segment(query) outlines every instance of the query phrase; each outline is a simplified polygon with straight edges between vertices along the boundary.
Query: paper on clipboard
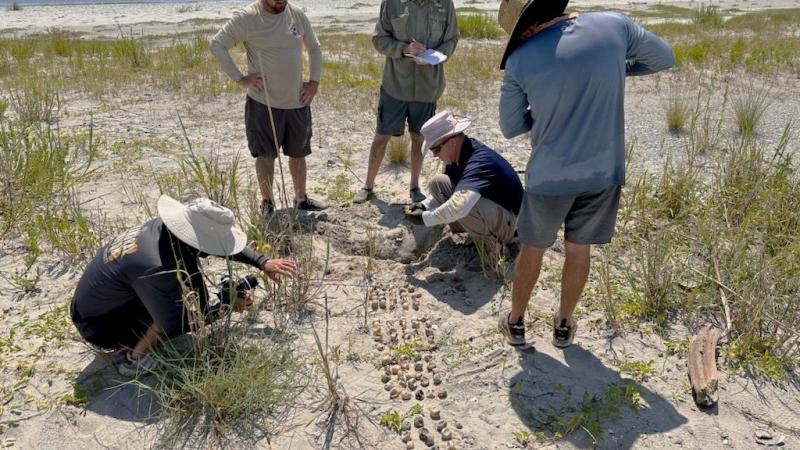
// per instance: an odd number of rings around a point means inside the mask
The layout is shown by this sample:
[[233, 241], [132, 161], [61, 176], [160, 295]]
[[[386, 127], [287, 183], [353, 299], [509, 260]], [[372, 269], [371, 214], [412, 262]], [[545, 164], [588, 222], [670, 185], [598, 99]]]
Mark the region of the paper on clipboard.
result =
[[415, 56], [406, 54], [406, 56], [418, 62], [431, 65], [436, 65], [441, 63], [447, 60], [447, 56], [442, 53], [432, 49], [429, 49]]

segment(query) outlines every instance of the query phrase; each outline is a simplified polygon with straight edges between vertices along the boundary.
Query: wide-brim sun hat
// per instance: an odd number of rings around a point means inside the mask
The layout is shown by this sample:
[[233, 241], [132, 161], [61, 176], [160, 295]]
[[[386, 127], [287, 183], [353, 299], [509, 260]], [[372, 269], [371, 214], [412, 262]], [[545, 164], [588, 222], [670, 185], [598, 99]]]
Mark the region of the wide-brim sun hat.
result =
[[170, 232], [183, 242], [207, 254], [220, 256], [233, 255], [242, 251], [246, 245], [247, 241], [246, 234], [234, 226], [235, 216], [231, 210], [207, 198], [198, 198], [185, 205], [167, 195], [162, 195], [158, 201], [157, 208], [159, 216], [167, 227]]
[[507, 58], [524, 42], [518, 37], [534, 23], [541, 23], [563, 14], [570, 0], [502, 0], [498, 14], [498, 21], [500, 25], [510, 36], [501, 61], [500, 69], [504, 71]]
[[472, 121], [469, 117], [455, 115], [448, 110], [443, 110], [432, 117], [422, 126], [420, 131], [424, 138], [422, 148], [423, 156], [426, 156], [432, 146], [434, 147], [447, 138], [451, 137], [463, 132], [471, 125]]

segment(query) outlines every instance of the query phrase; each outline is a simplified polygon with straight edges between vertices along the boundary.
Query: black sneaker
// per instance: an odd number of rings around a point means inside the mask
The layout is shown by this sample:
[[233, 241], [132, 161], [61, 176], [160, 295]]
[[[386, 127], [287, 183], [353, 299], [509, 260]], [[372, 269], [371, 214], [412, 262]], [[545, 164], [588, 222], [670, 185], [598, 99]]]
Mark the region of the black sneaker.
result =
[[577, 329], [577, 323], [573, 318], [569, 321], [566, 319], [562, 319], [560, 324], [554, 323], [553, 340], [552, 342], [554, 346], [561, 348], [569, 347], [572, 343]]
[[422, 193], [419, 187], [411, 189], [410, 189], [409, 193], [412, 203], [419, 203], [425, 200], [426, 196]]
[[300, 210], [311, 211], [320, 211], [329, 207], [325, 202], [311, 198], [307, 196], [303, 199], [295, 202], [295, 207]]
[[516, 324], [509, 323], [510, 311], [507, 313], [501, 313], [498, 322], [498, 327], [503, 335], [505, 336], [509, 344], [513, 346], [521, 346], [525, 344], [525, 327], [523, 318], [520, 318]]
[[269, 220], [275, 212], [274, 204], [272, 200], [268, 199], [263, 199], [260, 206], [260, 211], [261, 217], [265, 220]]

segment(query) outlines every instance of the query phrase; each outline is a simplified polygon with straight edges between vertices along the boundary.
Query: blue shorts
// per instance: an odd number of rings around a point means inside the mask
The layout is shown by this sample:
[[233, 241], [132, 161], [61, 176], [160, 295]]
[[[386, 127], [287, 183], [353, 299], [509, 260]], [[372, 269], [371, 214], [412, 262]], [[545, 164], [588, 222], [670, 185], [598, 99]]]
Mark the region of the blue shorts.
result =
[[423, 102], [409, 102], [396, 99], [392, 97], [381, 86], [380, 91], [378, 108], [376, 133], [381, 135], [396, 136], [403, 136], [405, 129], [405, 122], [408, 121], [408, 127], [410, 132], [419, 133], [424, 123], [434, 115], [436, 111], [436, 104]]

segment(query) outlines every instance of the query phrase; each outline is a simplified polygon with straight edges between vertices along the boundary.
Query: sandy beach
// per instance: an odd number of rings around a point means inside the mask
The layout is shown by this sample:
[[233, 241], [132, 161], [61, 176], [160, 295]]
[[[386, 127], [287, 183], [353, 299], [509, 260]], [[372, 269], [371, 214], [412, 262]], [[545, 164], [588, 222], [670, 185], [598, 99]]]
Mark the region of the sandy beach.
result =
[[[560, 439], [549, 437], [530, 441], [535, 448], [665, 449], [750, 449], [769, 444], [788, 449], [800, 447], [800, 390], [796, 382], [768, 383], [734, 371], [722, 370], [719, 405], [708, 411], [693, 403], [687, 378], [685, 353], [664, 351], [693, 334], [683, 322], [677, 322], [664, 337], [645, 322], [621, 335], [609, 332], [602, 310], [581, 304], [578, 344], [563, 352], [550, 345], [550, 315], [558, 302], [558, 274], [564, 258], [562, 239], [546, 255], [541, 288], [534, 292], [529, 330], [536, 347], [519, 351], [507, 346], [495, 329], [496, 314], [510, 303], [509, 266], [500, 277], [483, 274], [465, 237], [445, 230], [414, 227], [404, 222], [402, 205], [407, 202], [408, 166], [383, 164], [377, 183], [378, 201], [362, 205], [334, 201], [331, 209], [301, 217], [298, 235], [309, 242], [310, 259], [328, 268], [313, 273], [320, 279], [308, 315], [289, 326], [303, 361], [309, 361], [309, 387], [267, 438], [208, 443], [206, 448], [407, 448], [398, 435], [377, 423], [387, 410], [408, 411], [415, 401], [392, 400], [384, 389], [380, 362], [390, 351], [371, 336], [366, 321], [365, 291], [395, 298], [395, 304], [369, 311], [369, 321], [386, 330], [414, 321], [436, 339], [436, 349], [428, 352], [447, 394], [420, 399], [427, 411], [438, 407], [459, 449], [527, 448], [520, 437], [558, 415], [587, 409], [587, 398], [607, 398], [611, 389], [629, 382], [639, 394], [640, 410], [623, 408], [603, 416], [604, 438], [595, 442], [580, 429]], [[28, 247], [19, 235], [0, 242], [0, 357], [5, 359], [0, 417], [0, 446], [27, 449], [158, 448], [163, 426], [156, 418], [157, 406], [134, 385], [129, 384], [79, 340], [66, 315], [65, 300], [71, 297], [82, 267], [44, 251], [37, 263], [43, 272], [35, 288], [27, 293], [12, 281], [24, 265]], [[178, 89], [146, 84], [128, 86], [110, 94], [94, 95], [75, 89], [60, 93], [60, 114], [54, 122], [63, 132], [78, 133], [91, 129], [101, 148], [92, 176], [76, 188], [82, 209], [107, 224], [132, 226], [148, 216], [144, 203], [153, 207], [164, 183], [177, 190], [187, 141], [201, 154], [240, 159], [240, 191], [251, 193], [254, 175], [244, 132], [243, 93], [228, 89], [209, 94], [177, 81]], [[758, 140], [768, 146], [778, 146], [785, 125], [800, 116], [800, 79], [796, 71], [741, 76], [740, 72], [718, 75], [689, 70], [627, 80], [625, 109], [627, 141], [635, 146], [628, 179], [661, 172], [668, 157], [683, 158], [689, 135], [667, 131], [663, 112], [676, 91], [717, 93], [765, 86], [768, 105], [759, 126]], [[158, 37], [157, 41], [197, 30], [218, 28], [243, 3], [219, 2], [53, 6], [23, 6], [21, 11], [0, 10], [0, 39], [35, 34], [57, 29], [81, 33], [81, 38]], [[336, 83], [326, 73], [313, 107], [314, 135], [308, 164], [310, 193], [329, 199], [338, 176], [355, 191], [366, 173], [367, 157], [374, 130], [377, 89], [360, 89], [356, 84]], [[468, 133], [502, 153], [516, 169], [524, 169], [531, 150], [527, 137], [505, 140], [498, 127], [500, 71], [493, 67], [495, 76], [475, 81], [468, 76], [453, 76], [440, 104], [476, 119]], [[341, 425], [331, 434], [317, 407], [325, 393], [313, 357], [315, 347], [309, 320], [319, 325], [329, 316], [329, 342], [339, 350], [338, 378], [353, 405], [354, 429]], [[371, 34], [378, 7], [375, 0], [316, 8], [311, 0], [301, 3], [321, 37], [326, 61], [347, 60], [352, 48], [325, 48], [326, 39], [338, 34]], [[743, 11], [800, 8], [800, 0], [743, 2], [729, 0], [708, 3], [735, 15]], [[496, 60], [505, 36], [495, 40], [461, 40], [458, 55], [489, 55]], [[261, 308], [247, 318], [260, 328], [271, 328], [281, 319]], [[712, 116], [720, 119], [721, 142], [736, 134], [728, 110]], [[645, 11], [660, 1], [629, 2], [601, 5], [626, 11]], [[649, 363], [647, 377], [622, 370], [624, 361]], [[457, 1], [455, 5], [495, 12], [494, 1]], [[442, 168], [425, 161], [423, 184]], [[602, 2], [588, 0], [571, 2], [575, 8], [597, 8]], [[94, 386], [83, 401], [75, 400], [78, 386]], [[380, 67], [381, 59], [376, 53], [357, 63]], [[599, 296], [598, 273], [591, 273], [591, 295]], [[694, 9], [696, 1], [667, 3]], [[796, 139], [788, 145], [788, 152], [799, 154]], [[42, 331], [50, 327], [64, 332], [57, 337]], [[417, 309], [401, 307], [404, 302], [418, 302]], [[470, 64], [472, 60], [457, 59], [452, 64]], [[216, 262], [209, 269], [219, 271], [224, 265]], [[717, 95], [709, 104], [724, 103]], [[260, 289], [257, 299], [269, 294]]]

